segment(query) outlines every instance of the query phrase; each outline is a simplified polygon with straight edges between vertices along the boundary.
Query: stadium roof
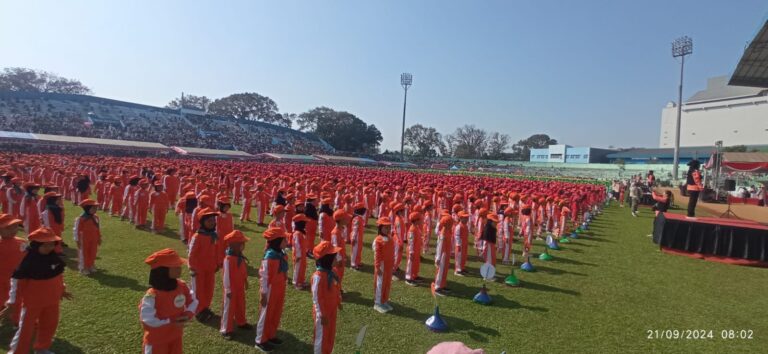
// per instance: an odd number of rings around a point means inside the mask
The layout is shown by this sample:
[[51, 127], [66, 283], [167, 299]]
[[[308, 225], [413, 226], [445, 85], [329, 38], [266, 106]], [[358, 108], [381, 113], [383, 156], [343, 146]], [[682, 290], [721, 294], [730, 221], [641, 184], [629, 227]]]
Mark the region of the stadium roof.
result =
[[688, 104], [696, 102], [713, 101], [725, 99], [730, 99], [744, 97], [751, 97], [760, 95], [763, 90], [765, 89], [761, 88], [728, 85], [728, 76], [720, 76], [707, 79], [707, 88], [706, 89], [699, 91], [689, 98], [685, 103]]
[[226, 150], [210, 149], [190, 147], [181, 147], [173, 146], [172, 149], [181, 155], [194, 156], [218, 157], [235, 158], [250, 158], [255, 157], [248, 153], [242, 151]]
[[[606, 156], [610, 159], [659, 159], [674, 158], [674, 149], [670, 148], [654, 148], [644, 149], [632, 149], [609, 154]], [[680, 147], [680, 158], [699, 158], [706, 159], [712, 154], [715, 148], [712, 146], [707, 146], [703, 147]]]
[[317, 162], [322, 161], [314, 156], [310, 155], [283, 154], [275, 153], [260, 153], [262, 154], [253, 155], [257, 158], [266, 158], [278, 160], [283, 161], [306, 162]]
[[730, 85], [747, 86], [764, 88], [768, 88], [768, 18], [766, 18], [761, 28], [745, 50], [729, 82]]
[[313, 155], [316, 157], [325, 161], [335, 163], [342, 163], [365, 164], [375, 164], [378, 162], [372, 159], [364, 158], [348, 157], [328, 155]]
[[753, 152], [749, 153], [735, 152], [728, 152], [724, 153], [723, 152], [722, 165], [731, 170], [743, 172], [757, 172], [761, 173], [768, 172], [768, 153], [764, 152]]
[[[417, 165], [409, 162], [399, 162], [385, 161], [381, 161], [380, 164], [388, 167], [409, 168], [414, 168], [418, 167]], [[447, 169], [447, 164], [446, 167]]]
[[168, 150], [168, 147], [159, 143], [136, 141], [124, 140], [77, 137], [58, 135], [27, 133], [4, 131], [0, 131], [0, 139], [14, 139], [31, 140], [42, 143], [52, 143], [78, 145], [95, 145], [103, 147], [130, 149], [155, 150]]

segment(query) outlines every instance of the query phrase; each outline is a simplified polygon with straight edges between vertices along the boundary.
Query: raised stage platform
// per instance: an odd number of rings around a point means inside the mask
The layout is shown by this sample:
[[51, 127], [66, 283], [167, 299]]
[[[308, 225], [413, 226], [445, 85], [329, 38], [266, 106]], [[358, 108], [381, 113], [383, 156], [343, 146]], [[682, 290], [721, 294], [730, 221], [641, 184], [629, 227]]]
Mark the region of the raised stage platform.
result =
[[754, 221], [705, 217], [689, 218], [679, 214], [663, 213], [656, 218], [654, 223], [653, 242], [659, 245], [663, 251], [711, 261], [743, 265], [768, 267], [768, 226]]

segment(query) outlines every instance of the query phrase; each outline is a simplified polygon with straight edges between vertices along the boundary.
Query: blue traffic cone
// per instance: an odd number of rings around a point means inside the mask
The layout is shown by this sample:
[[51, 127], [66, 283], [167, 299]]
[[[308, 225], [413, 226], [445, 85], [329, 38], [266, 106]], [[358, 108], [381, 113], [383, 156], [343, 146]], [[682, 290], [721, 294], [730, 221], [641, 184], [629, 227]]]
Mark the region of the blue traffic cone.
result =
[[428, 329], [434, 332], [444, 332], [448, 330], [448, 326], [446, 322], [441, 318], [439, 311], [439, 306], [435, 306], [434, 314], [425, 321], [425, 323]]
[[530, 263], [530, 256], [528, 256], [525, 263], [522, 264], [520, 268], [521, 268], [522, 271], [530, 272], [534, 272], [535, 270], [534, 266]]
[[488, 295], [486, 287], [484, 283], [483, 286], [478, 294], [475, 295], [473, 299], [474, 302], [484, 305], [488, 305], [492, 302], [492, 298]]
[[589, 230], [588, 229], [588, 222], [584, 221], [586, 222], [583, 222], [582, 226], [582, 230], [585, 231]]
[[575, 231], [571, 233], [570, 238], [577, 239], [579, 236], [579, 232], [577, 231]]
[[557, 241], [552, 235], [548, 235], [547, 238], [547, 242], [546, 244], [549, 249], [555, 250], [559, 250], [559, 246]]

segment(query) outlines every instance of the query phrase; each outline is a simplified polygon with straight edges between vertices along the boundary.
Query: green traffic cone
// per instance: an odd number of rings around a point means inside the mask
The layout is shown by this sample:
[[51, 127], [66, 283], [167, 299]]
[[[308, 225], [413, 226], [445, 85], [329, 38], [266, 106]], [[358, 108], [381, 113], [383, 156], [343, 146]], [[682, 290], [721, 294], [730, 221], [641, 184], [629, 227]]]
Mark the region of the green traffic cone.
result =
[[543, 261], [548, 261], [553, 259], [553, 258], [548, 252], [547, 247], [544, 248], [544, 253], [541, 253], [538, 258]]
[[559, 241], [561, 243], [570, 243], [570, 241], [568, 237], [564, 235]]
[[520, 285], [519, 279], [515, 276], [514, 271], [512, 268], [511, 271], [509, 275], [505, 278], [505, 284], [511, 287], [516, 287]]

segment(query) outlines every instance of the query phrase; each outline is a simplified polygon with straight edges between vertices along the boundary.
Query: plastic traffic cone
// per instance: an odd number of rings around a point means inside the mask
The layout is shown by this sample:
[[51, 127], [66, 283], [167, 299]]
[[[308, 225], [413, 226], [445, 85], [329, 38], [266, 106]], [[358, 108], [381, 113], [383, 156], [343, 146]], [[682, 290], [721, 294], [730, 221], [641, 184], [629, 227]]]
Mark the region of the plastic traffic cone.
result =
[[549, 261], [553, 259], [553, 258], [548, 252], [548, 248], [546, 247], [544, 247], [544, 252], [539, 255], [539, 259], [543, 261]]
[[511, 271], [509, 275], [505, 278], [505, 284], [509, 286], [514, 287], [519, 286], [520, 282], [518, 278], [516, 277], [514, 273], [514, 269], [511, 269]]
[[441, 318], [439, 311], [439, 306], [435, 305], [434, 314], [427, 319], [425, 323], [428, 329], [434, 332], [444, 332], [448, 330], [448, 326], [446, 322]]
[[492, 298], [488, 295], [486, 287], [484, 283], [479, 293], [474, 296], [473, 301], [480, 304], [484, 305], [488, 305], [492, 302]]
[[530, 263], [530, 256], [528, 256], [525, 263], [522, 264], [520, 268], [521, 268], [522, 271], [530, 272], [534, 272], [535, 270], [534, 266]]

